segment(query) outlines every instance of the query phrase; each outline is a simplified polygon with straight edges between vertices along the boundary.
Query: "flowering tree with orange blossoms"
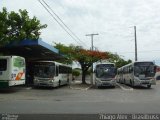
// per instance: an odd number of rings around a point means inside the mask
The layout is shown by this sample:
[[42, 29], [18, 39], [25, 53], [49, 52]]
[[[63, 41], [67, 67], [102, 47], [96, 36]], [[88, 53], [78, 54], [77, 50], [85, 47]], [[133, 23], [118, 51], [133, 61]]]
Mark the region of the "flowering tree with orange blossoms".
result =
[[93, 63], [103, 59], [108, 59], [108, 56], [106, 52], [94, 51], [84, 49], [80, 46], [73, 46], [75, 45], [66, 46], [62, 44], [58, 43], [59, 44], [55, 43], [57, 45], [53, 46], [60, 50], [60, 52], [66, 55], [68, 59], [67, 58], [67, 62], [72, 63], [70, 62], [75, 61], [79, 62], [80, 66], [81, 64], [82, 74], [82, 84], [86, 84], [85, 78], [86, 74], [86, 73], [90, 67], [91, 67]]

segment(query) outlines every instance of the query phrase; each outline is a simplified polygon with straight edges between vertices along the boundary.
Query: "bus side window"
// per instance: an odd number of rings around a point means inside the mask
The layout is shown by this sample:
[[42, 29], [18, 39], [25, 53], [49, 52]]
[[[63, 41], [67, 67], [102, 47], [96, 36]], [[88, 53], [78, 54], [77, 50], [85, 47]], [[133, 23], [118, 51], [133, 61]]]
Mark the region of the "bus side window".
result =
[[7, 59], [1, 59], [0, 62], [0, 71], [6, 71], [7, 69]]
[[56, 76], [58, 76], [58, 71], [59, 73], [58, 69], [58, 66], [56, 66]]

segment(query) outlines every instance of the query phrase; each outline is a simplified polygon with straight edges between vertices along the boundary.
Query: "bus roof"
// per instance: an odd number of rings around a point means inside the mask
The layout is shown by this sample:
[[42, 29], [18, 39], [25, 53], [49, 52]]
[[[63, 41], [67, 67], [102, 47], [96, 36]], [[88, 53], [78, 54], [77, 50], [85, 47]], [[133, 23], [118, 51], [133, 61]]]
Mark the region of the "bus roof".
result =
[[113, 63], [108, 62], [104, 62], [102, 63], [98, 63], [95, 65], [106, 64], [111, 64], [116, 65]]
[[41, 63], [45, 62], [44, 63], [46, 62], [51, 63], [55, 63], [57, 65], [61, 65], [69, 67], [71, 67], [71, 65], [69, 65], [61, 63], [54, 61], [50, 61], [42, 60], [38, 60], [40, 61], [36, 61], [33, 63], [43, 62]]
[[135, 61], [131, 63], [130, 63], [119, 68], [120, 69], [126, 66], [127, 66], [131, 65], [135, 63], [147, 62], [151, 62], [155, 64], [153, 61]]

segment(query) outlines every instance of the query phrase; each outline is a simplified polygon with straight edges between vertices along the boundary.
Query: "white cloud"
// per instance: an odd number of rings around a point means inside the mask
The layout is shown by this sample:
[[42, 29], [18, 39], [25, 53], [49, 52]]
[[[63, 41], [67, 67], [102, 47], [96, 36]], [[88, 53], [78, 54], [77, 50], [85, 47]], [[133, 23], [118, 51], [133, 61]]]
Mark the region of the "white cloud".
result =
[[[94, 46], [98, 47], [100, 50], [107, 51], [115, 52], [119, 54], [124, 56], [124, 58], [134, 60], [134, 31], [133, 26], [137, 25], [137, 31], [138, 51], [149, 51], [147, 52], [139, 52], [138, 55], [139, 60], [160, 60], [160, 56], [159, 51], [153, 51], [156, 50], [160, 50], [158, 43], [160, 39], [159, 33], [160, 29], [160, 9], [159, 4], [160, 6], [160, 0], [59, 0], [55, 1], [49, 0], [45, 0], [59, 16], [74, 33], [89, 47], [91, 46], [91, 42], [90, 37], [84, 36], [89, 33], [99, 33], [99, 35], [94, 37]], [[79, 44], [71, 38], [53, 19], [45, 10], [40, 3], [36, 0], [14, 0], [14, 2], [9, 0], [2, 0], [0, 8], [5, 7], [10, 11], [12, 10], [17, 11], [20, 9], [25, 9], [29, 12], [30, 16], [35, 16], [44, 24], [48, 24], [48, 27], [42, 31], [42, 36], [41, 34], [42, 39], [50, 44], [53, 42], [51, 41], [59, 42], [67, 44]]]

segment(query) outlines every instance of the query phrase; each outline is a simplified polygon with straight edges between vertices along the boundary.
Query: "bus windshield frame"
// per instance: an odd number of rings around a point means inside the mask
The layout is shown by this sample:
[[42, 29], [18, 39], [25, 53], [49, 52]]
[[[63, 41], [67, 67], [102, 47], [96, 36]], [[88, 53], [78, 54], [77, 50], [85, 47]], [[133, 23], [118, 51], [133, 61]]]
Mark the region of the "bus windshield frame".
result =
[[35, 77], [48, 78], [53, 78], [54, 77], [56, 72], [55, 69], [55, 63], [47, 62], [36, 62], [38, 63], [34, 64], [34, 75]]
[[153, 62], [138, 62], [134, 63], [134, 75], [137, 77], [141, 76], [139, 75], [144, 75], [146, 77], [154, 77], [155, 76], [155, 72], [154, 67], [155, 66]]
[[105, 78], [103, 79], [108, 78], [114, 78], [116, 75], [116, 69], [113, 64], [100, 64], [102, 65], [97, 65], [96, 68], [96, 77], [99, 78]]

